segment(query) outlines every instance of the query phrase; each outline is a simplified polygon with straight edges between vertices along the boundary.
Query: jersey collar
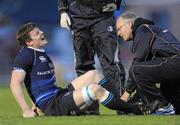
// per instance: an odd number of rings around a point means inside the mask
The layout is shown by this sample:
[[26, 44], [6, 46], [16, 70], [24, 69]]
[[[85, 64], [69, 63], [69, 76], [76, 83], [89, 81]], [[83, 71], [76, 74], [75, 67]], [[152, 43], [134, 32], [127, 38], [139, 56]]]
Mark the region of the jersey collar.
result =
[[45, 52], [45, 50], [43, 49], [39, 49], [31, 47], [27, 47], [29, 48], [40, 52]]

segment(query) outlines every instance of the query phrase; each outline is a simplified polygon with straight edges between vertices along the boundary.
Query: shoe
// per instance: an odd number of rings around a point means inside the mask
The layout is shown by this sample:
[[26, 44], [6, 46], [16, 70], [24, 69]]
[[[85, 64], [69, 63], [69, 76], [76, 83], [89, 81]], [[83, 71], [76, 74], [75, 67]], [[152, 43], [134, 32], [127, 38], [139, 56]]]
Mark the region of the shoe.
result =
[[155, 115], [174, 115], [175, 113], [174, 107], [173, 107], [171, 103], [170, 103], [166, 106], [162, 106], [164, 107], [160, 108], [153, 113]]
[[[135, 115], [136, 113], [135, 114], [133, 113], [123, 111], [117, 110], [116, 111], [117, 115]], [[139, 106], [139, 105], [143, 105], [143, 102], [140, 100], [136, 101], [134, 101], [133, 104], [135, 104]], [[131, 101], [130, 103], [132, 103]], [[129, 101], [128, 100], [128, 102], [129, 102]]]
[[160, 101], [156, 100], [152, 102], [152, 103], [144, 105], [143, 103], [139, 103], [138, 106], [139, 112], [136, 114], [141, 115], [149, 115], [153, 113], [153, 112], [157, 110], [159, 102]]
[[70, 115], [75, 116], [80, 116], [84, 115], [82, 116], [87, 115], [100, 115], [99, 109], [97, 110], [88, 110], [80, 111], [82, 110], [74, 111], [70, 112]]
[[84, 115], [100, 115], [100, 114], [99, 110], [86, 110], [85, 112], [84, 110]]
[[117, 115], [132, 115], [133, 113], [126, 112], [124, 111], [116, 110]]

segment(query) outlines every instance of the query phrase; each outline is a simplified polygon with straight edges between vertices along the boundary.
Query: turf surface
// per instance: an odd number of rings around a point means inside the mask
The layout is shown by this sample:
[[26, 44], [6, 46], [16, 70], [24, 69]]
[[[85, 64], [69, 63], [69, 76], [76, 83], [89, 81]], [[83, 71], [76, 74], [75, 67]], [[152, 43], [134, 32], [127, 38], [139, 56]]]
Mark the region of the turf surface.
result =
[[9, 88], [6, 86], [0, 86], [0, 125], [180, 125], [180, 116], [130, 116], [119, 116], [115, 114], [115, 112], [101, 106], [101, 115], [99, 116], [82, 116], [54, 117], [49, 117], [41, 116], [39, 117], [26, 119], [22, 117], [22, 113], [19, 106], [17, 104], [11, 93]]

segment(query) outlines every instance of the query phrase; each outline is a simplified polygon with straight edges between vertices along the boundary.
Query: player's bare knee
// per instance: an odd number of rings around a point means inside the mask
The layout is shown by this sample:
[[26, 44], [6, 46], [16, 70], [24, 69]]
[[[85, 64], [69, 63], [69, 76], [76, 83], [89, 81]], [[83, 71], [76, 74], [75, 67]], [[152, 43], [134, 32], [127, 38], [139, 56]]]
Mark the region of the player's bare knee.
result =
[[90, 76], [95, 75], [95, 71], [97, 70], [91, 70], [87, 72], [88, 76], [89, 74]]
[[92, 80], [93, 85], [94, 84], [98, 84], [99, 82], [103, 77], [101, 73], [97, 70], [90, 70], [92, 71], [88, 71], [87, 74]]
[[94, 74], [93, 72], [95, 81], [97, 83], [101, 82], [99, 81], [102, 80], [103, 76], [98, 70], [97, 70], [93, 70]]
[[103, 76], [98, 70], [94, 70], [95, 74], [95, 79], [97, 84], [98, 83], [102, 80]]

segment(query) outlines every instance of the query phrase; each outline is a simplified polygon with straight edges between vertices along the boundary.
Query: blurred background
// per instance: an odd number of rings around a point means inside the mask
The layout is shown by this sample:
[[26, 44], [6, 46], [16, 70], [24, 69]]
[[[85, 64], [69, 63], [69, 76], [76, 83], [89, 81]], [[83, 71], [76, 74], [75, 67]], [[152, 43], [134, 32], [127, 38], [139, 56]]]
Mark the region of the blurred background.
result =
[[[11, 69], [13, 61], [20, 48], [17, 44], [15, 38], [16, 32], [19, 26], [23, 24], [31, 21], [37, 23], [45, 33], [48, 40], [50, 44], [46, 47], [47, 53], [51, 56], [56, 68], [57, 83], [68, 83], [76, 77], [74, 67], [75, 67], [73, 50], [72, 43], [71, 32], [64, 29], [60, 28], [59, 21], [59, 15], [57, 9], [57, 0], [0, 0], [0, 85], [9, 85], [10, 81]], [[169, 30], [180, 40], [180, 0], [125, 0], [125, 4], [122, 4], [121, 10], [114, 13], [116, 17], [123, 12], [127, 10], [135, 12], [138, 15], [155, 21], [155, 24], [166, 28]], [[121, 59], [127, 71], [131, 64], [132, 58], [131, 50], [132, 42], [124, 42], [119, 40], [120, 45], [121, 49]], [[97, 59], [96, 67], [100, 70], [100, 66]]]

